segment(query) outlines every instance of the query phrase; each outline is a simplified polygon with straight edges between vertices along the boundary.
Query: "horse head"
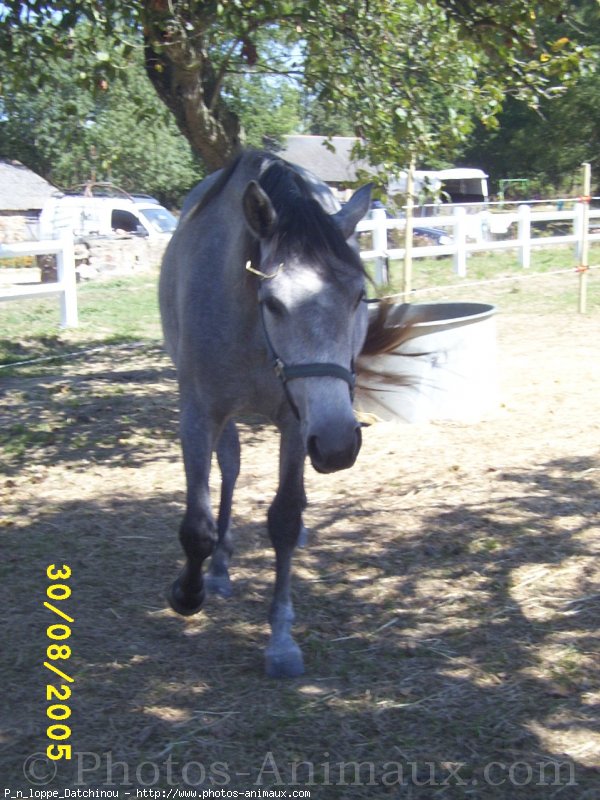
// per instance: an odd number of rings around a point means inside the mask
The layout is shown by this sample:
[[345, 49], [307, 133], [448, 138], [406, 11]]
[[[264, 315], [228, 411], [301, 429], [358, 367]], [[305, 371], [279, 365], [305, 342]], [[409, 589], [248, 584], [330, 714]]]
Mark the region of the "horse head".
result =
[[265, 170], [258, 181], [251, 181], [245, 189], [242, 202], [246, 223], [257, 245], [255, 260], [246, 266], [253, 275], [267, 354], [283, 384], [288, 403], [299, 422], [305, 448], [315, 470], [326, 473], [352, 467], [361, 447], [361, 431], [352, 409], [355, 363], [366, 336], [368, 317], [365, 300], [365, 271], [351, 241], [357, 224], [369, 208], [371, 186], [361, 187], [341, 210], [331, 215], [326, 212], [298, 173], [288, 166], [276, 161]]

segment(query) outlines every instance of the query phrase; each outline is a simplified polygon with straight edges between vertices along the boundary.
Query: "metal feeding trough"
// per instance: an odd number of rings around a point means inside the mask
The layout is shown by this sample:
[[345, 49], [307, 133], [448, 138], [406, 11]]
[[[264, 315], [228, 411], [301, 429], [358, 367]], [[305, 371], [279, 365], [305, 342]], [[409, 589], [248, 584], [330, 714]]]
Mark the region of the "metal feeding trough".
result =
[[[476, 421], [498, 406], [495, 311], [494, 305], [471, 302], [445, 302], [426, 304], [397, 304], [390, 309], [386, 324], [391, 326], [411, 324], [409, 338], [396, 349], [385, 355], [360, 357], [357, 366], [357, 384], [355, 404], [357, 411], [388, 421], [420, 422], [438, 420]], [[371, 305], [370, 314], [377, 314], [377, 303]]]

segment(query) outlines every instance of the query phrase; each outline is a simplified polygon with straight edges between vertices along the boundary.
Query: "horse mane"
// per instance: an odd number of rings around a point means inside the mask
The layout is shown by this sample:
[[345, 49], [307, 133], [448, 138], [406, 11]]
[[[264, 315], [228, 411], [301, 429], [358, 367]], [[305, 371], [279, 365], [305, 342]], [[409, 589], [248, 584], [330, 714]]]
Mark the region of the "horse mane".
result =
[[[264, 161], [259, 183], [271, 200], [278, 216], [278, 233], [280, 244], [294, 250], [294, 242], [301, 241], [304, 252], [322, 263], [333, 263], [323, 257], [329, 254], [337, 256], [336, 262], [354, 267], [369, 279], [359, 255], [347, 244], [331, 217], [314, 197], [310, 187], [292, 165], [268, 153], [263, 153]], [[371, 317], [361, 355], [381, 355], [392, 351], [412, 337], [413, 325], [403, 319], [411, 304], [406, 304], [401, 312], [391, 299], [382, 299], [377, 306], [377, 313]], [[393, 324], [389, 324], [389, 318], [393, 311]]]
[[276, 156], [265, 154], [267, 160], [264, 164], [258, 183], [269, 197], [277, 214], [277, 223], [276, 234], [279, 246], [291, 254], [301, 246], [302, 253], [306, 255], [313, 261], [325, 267], [341, 264], [364, 274], [364, 267], [358, 255], [348, 244], [331, 216], [314, 196], [310, 186], [294, 167]]

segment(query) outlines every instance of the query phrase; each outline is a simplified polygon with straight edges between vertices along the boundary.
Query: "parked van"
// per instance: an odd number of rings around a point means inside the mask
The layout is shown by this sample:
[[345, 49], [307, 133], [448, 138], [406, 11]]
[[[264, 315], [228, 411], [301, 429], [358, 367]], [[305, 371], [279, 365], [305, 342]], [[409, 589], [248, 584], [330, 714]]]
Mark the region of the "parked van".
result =
[[[414, 191], [418, 205], [433, 204], [475, 204], [486, 205], [489, 201], [487, 174], [480, 169], [472, 168], [451, 168], [439, 170], [414, 170]], [[403, 171], [398, 177], [390, 181], [388, 188], [389, 194], [405, 194], [407, 190], [407, 174]]]
[[153, 198], [144, 196], [105, 196], [64, 195], [50, 198], [45, 204], [40, 215], [39, 228], [40, 239], [57, 238], [64, 232], [72, 232], [76, 239], [93, 236], [112, 237], [120, 235], [136, 235], [160, 240], [171, 236], [177, 226], [177, 219]]

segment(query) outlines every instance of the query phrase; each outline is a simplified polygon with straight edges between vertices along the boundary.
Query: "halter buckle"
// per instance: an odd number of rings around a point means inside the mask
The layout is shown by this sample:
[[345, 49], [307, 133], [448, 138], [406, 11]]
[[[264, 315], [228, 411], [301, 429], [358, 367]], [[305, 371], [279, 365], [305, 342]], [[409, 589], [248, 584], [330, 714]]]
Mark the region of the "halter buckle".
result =
[[278, 357], [276, 357], [273, 365], [274, 371], [276, 375], [281, 381], [285, 383], [286, 379], [285, 371], [286, 369], [284, 362]]

